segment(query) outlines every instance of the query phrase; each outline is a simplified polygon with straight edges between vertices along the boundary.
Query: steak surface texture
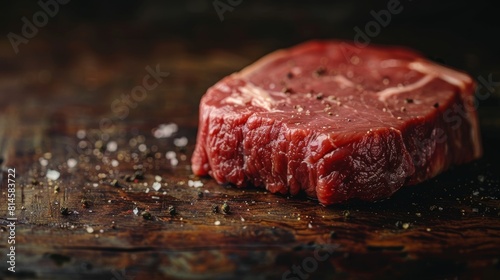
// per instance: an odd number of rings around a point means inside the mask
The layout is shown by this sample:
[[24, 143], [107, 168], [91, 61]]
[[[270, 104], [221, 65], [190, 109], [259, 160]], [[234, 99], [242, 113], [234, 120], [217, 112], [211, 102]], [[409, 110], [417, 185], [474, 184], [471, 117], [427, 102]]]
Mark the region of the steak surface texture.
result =
[[453, 165], [462, 164], [480, 157], [482, 153], [477, 116], [474, 105], [475, 83], [468, 75], [428, 61], [416, 52], [398, 47], [357, 47], [350, 43], [338, 41], [311, 41], [291, 48], [271, 53], [241, 71], [224, 78], [208, 90], [200, 101], [199, 124], [196, 147], [191, 160], [194, 174], [211, 176], [219, 183], [229, 183], [239, 187], [253, 186], [266, 188], [269, 192], [295, 195], [302, 192], [326, 205], [357, 199], [372, 201], [387, 198], [404, 185], [414, 185], [435, 176]]

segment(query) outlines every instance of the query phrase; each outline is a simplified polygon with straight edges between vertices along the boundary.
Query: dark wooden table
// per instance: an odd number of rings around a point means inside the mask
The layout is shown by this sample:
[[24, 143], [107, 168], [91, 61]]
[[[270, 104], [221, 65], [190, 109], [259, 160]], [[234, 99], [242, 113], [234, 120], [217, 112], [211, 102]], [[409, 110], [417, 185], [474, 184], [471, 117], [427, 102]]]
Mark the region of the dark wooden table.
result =
[[[7, 41], [0, 48], [0, 138], [3, 173], [0, 192], [0, 278], [57, 279], [262, 279], [425, 278], [496, 278], [500, 276], [500, 185], [498, 140], [499, 116], [497, 112], [498, 97], [493, 95], [479, 106], [485, 154], [481, 160], [453, 169], [426, 183], [401, 190], [390, 199], [376, 203], [353, 203], [324, 207], [306, 198], [274, 195], [260, 189], [241, 190], [218, 185], [210, 178], [197, 178], [192, 175], [189, 162], [195, 142], [198, 102], [205, 90], [222, 77], [245, 66], [277, 46], [269, 41], [193, 51], [193, 42], [183, 40], [131, 41], [130, 45], [114, 48], [118, 43], [111, 39], [98, 47], [91, 44], [97, 39], [80, 29], [80, 42], [34, 39], [13, 58]], [[7, 184], [8, 168], [15, 168], [16, 273], [7, 272], [8, 237]], [[169, 75], [139, 98], [132, 98], [132, 89], [141, 85], [148, 72], [145, 67], [157, 68]], [[175, 123], [179, 130], [169, 138], [156, 138], [153, 133], [161, 124]], [[177, 147], [175, 139], [187, 137], [187, 147]], [[54, 180], [47, 179], [49, 170], [58, 171], [60, 176]], [[178, 164], [165, 157], [170, 150], [175, 153]], [[224, 201], [230, 206], [229, 214], [221, 213]], [[198, 181], [203, 182], [201, 188], [189, 186]], [[218, 213], [213, 212], [214, 204], [220, 208]], [[162, 188], [154, 190], [157, 180]]]

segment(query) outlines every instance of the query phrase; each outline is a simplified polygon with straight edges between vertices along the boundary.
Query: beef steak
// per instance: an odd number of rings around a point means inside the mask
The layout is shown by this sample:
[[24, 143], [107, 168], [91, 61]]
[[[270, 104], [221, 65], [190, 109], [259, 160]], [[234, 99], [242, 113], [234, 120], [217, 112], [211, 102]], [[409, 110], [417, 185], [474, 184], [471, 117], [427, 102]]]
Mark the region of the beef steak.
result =
[[480, 157], [482, 152], [476, 111], [472, 105], [475, 84], [469, 76], [426, 60], [416, 52], [396, 47], [371, 47], [359, 48], [349, 43], [332, 41], [313, 41], [270, 54], [239, 72], [226, 77], [210, 88], [202, 98], [200, 105], [199, 127], [196, 146], [192, 159], [192, 170], [197, 175], [211, 175], [218, 183], [230, 183], [240, 187], [251, 185], [266, 188], [269, 192], [295, 195], [302, 191], [326, 205], [355, 198], [370, 201], [386, 198], [403, 186], [416, 184], [434, 176], [455, 164], [461, 164]]

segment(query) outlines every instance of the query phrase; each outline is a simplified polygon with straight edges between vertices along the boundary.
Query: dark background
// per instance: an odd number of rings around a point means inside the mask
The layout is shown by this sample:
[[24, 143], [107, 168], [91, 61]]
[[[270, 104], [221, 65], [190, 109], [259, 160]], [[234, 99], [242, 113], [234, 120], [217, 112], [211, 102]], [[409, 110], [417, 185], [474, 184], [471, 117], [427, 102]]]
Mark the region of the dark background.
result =
[[[124, 49], [146, 52], [153, 48], [154, 42], [184, 40], [188, 43], [189, 51], [202, 53], [211, 49], [231, 50], [240, 45], [266, 43], [273, 47], [286, 47], [310, 39], [325, 38], [336, 38], [352, 40], [355, 34], [353, 28], [357, 26], [362, 29], [374, 18], [369, 12], [385, 9], [389, 1], [368, 1], [364, 0], [342, 1], [243, 1], [231, 11], [226, 12], [221, 23], [213, 4], [216, 1], [204, 0], [172, 1], [73, 1], [61, 6], [58, 14], [49, 20], [48, 25], [42, 28], [33, 41], [41, 41], [60, 46], [75, 44], [87, 44], [92, 51], [103, 54], [111, 54]], [[403, 10], [400, 14], [393, 15], [389, 25], [381, 30], [380, 34], [372, 39], [372, 43], [403, 45], [417, 49], [432, 58], [468, 71], [472, 74], [493, 71], [500, 60], [496, 52], [499, 48], [497, 14], [492, 1], [483, 0], [471, 1], [458, 1], [400, 0]], [[1, 5], [0, 30], [4, 41], [9, 32], [20, 34], [23, 15], [31, 20], [33, 14], [40, 9], [36, 1], [10, 1]], [[28, 49], [27, 45], [21, 45], [20, 49]]]

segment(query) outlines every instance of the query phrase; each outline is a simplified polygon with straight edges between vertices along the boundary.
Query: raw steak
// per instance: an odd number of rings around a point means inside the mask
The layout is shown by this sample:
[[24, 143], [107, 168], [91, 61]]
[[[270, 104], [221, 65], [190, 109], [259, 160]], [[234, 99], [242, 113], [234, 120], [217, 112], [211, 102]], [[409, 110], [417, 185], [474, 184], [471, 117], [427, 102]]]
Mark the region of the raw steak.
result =
[[477, 116], [472, 104], [475, 84], [469, 76], [426, 60], [416, 52], [396, 47], [371, 47], [359, 48], [349, 43], [330, 41], [312, 41], [288, 49], [274, 52], [242, 70], [223, 79], [208, 90], [201, 100], [197, 141], [192, 161], [193, 172], [197, 175], [211, 175], [218, 183], [230, 183], [239, 187], [252, 186], [265, 187], [269, 192], [295, 195], [302, 192], [326, 205], [356, 199], [372, 201], [388, 197], [403, 186], [416, 184], [434, 176], [455, 164], [461, 164], [480, 157], [482, 153]]

